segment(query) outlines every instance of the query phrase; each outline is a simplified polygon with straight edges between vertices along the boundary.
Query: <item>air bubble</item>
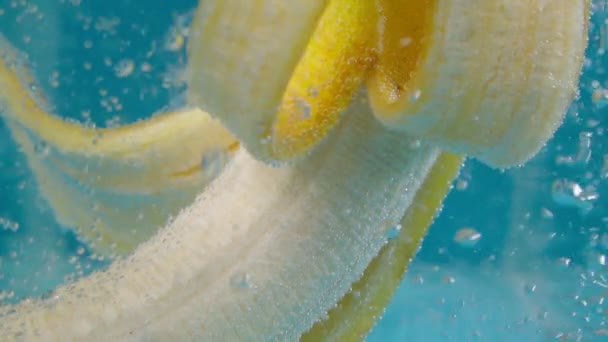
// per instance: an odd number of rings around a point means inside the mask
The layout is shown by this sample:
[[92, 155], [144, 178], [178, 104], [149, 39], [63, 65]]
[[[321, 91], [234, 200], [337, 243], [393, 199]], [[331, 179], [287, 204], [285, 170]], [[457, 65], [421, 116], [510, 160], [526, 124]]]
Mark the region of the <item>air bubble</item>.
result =
[[420, 99], [421, 95], [421, 90], [417, 89], [412, 93], [412, 101], [416, 102], [417, 101]]
[[244, 272], [240, 272], [235, 274], [230, 278], [230, 284], [233, 288], [238, 289], [245, 289], [249, 287], [250, 285], [250, 277], [248, 273]]
[[456, 182], [455, 188], [460, 191], [466, 190], [468, 188], [469, 184], [468, 180], [464, 179], [458, 179]]
[[119, 78], [123, 78], [127, 77], [131, 75], [135, 67], [135, 63], [130, 59], [121, 59], [117, 64], [114, 69], [115, 69], [116, 76]]
[[147, 72], [151, 71], [152, 67], [153, 66], [149, 63], [145, 62], [140, 66], [140, 70], [143, 72]]
[[405, 47], [410, 46], [413, 41], [414, 40], [410, 37], [404, 37], [399, 40], [401, 47]]
[[59, 76], [59, 72], [54, 71], [49, 77], [49, 84], [54, 88], [58, 88], [60, 85]]
[[572, 260], [570, 258], [566, 257], [562, 257], [558, 259], [557, 260], [557, 264], [562, 266], [565, 267], [569, 267], [571, 263]]
[[593, 91], [592, 96], [592, 100], [596, 107], [599, 109], [606, 107], [608, 104], [608, 89], [602, 88], [598, 88]]
[[172, 30], [170, 34], [169, 34], [165, 43], [165, 48], [170, 51], [179, 51], [184, 45], [185, 41], [185, 37], [182, 33], [175, 30]]
[[546, 208], [542, 208], [541, 211], [541, 217], [544, 219], [552, 219], [554, 216], [553, 212]]
[[312, 112], [311, 107], [309, 102], [304, 99], [298, 97], [298, 98], [295, 99], [295, 104], [297, 109], [300, 114], [300, 118], [303, 119], [308, 119], [311, 115]]
[[454, 240], [455, 242], [464, 247], [472, 247], [476, 245], [480, 240], [482, 238], [482, 234], [473, 228], [462, 228], [455, 233]]
[[579, 183], [561, 179], [563, 180], [555, 180], [552, 185], [552, 197], [555, 202], [563, 206], [575, 207], [578, 208], [585, 213], [591, 210], [593, 207], [592, 201], [596, 200], [599, 196], [594, 189], [583, 189]]
[[201, 165], [203, 172], [207, 175], [216, 175], [220, 173], [224, 166], [228, 161], [228, 155], [222, 150], [212, 150], [204, 153], [202, 158]]
[[397, 238], [402, 228], [402, 225], [400, 224], [396, 224], [398, 225], [394, 225], [390, 226], [385, 235], [387, 240], [391, 240]]
[[2, 229], [14, 232], [16, 232], [18, 231], [20, 226], [19, 223], [3, 217], [0, 217], [0, 226]]
[[451, 276], [447, 276], [442, 279], [442, 281], [443, 283], [448, 284], [454, 284], [456, 282], [456, 278]]
[[535, 284], [526, 284], [524, 287], [526, 294], [532, 294], [536, 291], [537, 287], [537, 285]]
[[598, 263], [603, 266], [606, 266], [607, 261], [606, 259], [606, 255], [604, 254], [599, 254], [598, 257]]
[[44, 157], [48, 156], [50, 152], [50, 148], [46, 142], [42, 141], [38, 141], [35, 145], [34, 148], [34, 152], [38, 155]]
[[604, 179], [608, 178], [608, 154], [605, 154], [603, 157], [603, 163], [602, 168], [600, 173], [600, 177], [603, 179]]

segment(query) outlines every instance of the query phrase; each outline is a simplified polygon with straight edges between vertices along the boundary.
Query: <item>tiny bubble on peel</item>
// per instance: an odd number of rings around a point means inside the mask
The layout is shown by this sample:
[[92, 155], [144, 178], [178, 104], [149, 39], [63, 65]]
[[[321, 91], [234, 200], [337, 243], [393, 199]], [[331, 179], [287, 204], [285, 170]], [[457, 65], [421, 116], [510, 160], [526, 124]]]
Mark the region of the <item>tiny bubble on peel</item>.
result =
[[306, 119], [310, 117], [311, 115], [311, 107], [309, 103], [305, 100], [299, 97], [295, 99], [295, 103], [298, 110], [301, 115], [301, 119]]
[[399, 235], [400, 230], [401, 232], [402, 226], [399, 224], [395, 225], [394, 225], [389, 228], [386, 233], [386, 238], [387, 240], [391, 240], [398, 237]]
[[400, 44], [402, 47], [406, 47], [410, 45], [412, 43], [413, 39], [410, 37], [404, 37], [400, 39]]
[[421, 90], [417, 89], [412, 93], [412, 99], [414, 102], [420, 99], [421, 95]]
[[46, 142], [42, 141], [38, 141], [35, 145], [34, 148], [34, 152], [38, 155], [44, 157], [48, 156], [50, 152], [50, 148]]
[[309, 87], [307, 90], [308, 96], [313, 97], [319, 96], [318, 95], [319, 91], [318, 88], [314, 87]]

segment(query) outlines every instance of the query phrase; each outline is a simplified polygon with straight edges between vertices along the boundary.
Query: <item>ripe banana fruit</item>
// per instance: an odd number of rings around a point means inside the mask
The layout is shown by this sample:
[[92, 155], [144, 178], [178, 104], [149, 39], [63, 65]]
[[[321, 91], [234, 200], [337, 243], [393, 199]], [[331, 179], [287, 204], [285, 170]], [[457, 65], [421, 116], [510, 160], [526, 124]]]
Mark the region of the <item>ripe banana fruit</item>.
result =
[[[350, 338], [364, 336], [387, 301], [414, 252], [461, 162], [460, 157], [440, 152], [437, 146], [474, 155], [497, 167], [517, 163], [534, 153], [561, 119], [565, 104], [573, 94], [584, 48], [588, 2], [569, 0], [493, 0], [477, 1], [439, 0], [413, 4], [384, 0], [353, 4], [343, 1], [286, 2], [273, 0], [202, 1], [194, 25], [194, 40], [191, 47], [191, 101], [220, 119], [244, 144], [223, 172], [191, 205], [129, 257], [113, 263], [109, 269], [59, 289], [50, 300], [28, 302], [2, 309], [0, 327], [4, 339], [70, 340], [74, 339], [289, 340], [304, 338]], [[494, 35], [493, 47], [511, 46], [503, 71], [484, 49]], [[335, 49], [323, 45], [333, 35], [318, 31], [323, 22], [326, 28], [343, 30], [344, 44]], [[299, 157], [315, 146], [316, 151], [300, 162], [275, 168], [258, 160], [275, 161]], [[401, 222], [401, 237], [386, 243], [386, 233]], [[358, 61], [350, 68], [334, 61], [353, 53]], [[514, 88], [534, 85], [531, 95], [544, 96], [533, 101]], [[513, 142], [496, 133], [521, 131], [522, 141]], [[367, 83], [367, 96], [355, 95], [357, 82]], [[359, 299], [345, 294], [358, 279]], [[488, 77], [489, 89], [471, 84], [481, 77]], [[412, 24], [402, 28], [396, 20], [407, 14]], [[529, 40], [507, 32], [530, 30]], [[495, 110], [494, 116], [474, 117], [487, 109]], [[307, 106], [320, 112], [297, 116]], [[507, 92], [501, 94], [498, 82], [506, 82]], [[516, 85], [513, 75], [519, 75], [527, 80]], [[337, 70], [306, 67], [326, 64]], [[537, 128], [540, 137], [533, 136], [527, 125]], [[355, 96], [347, 111], [341, 109]], [[446, 102], [433, 103], [434, 95]], [[476, 67], [492, 73], [483, 76]], [[520, 61], [510, 53], [523, 55]], [[328, 320], [318, 322], [328, 312]]]

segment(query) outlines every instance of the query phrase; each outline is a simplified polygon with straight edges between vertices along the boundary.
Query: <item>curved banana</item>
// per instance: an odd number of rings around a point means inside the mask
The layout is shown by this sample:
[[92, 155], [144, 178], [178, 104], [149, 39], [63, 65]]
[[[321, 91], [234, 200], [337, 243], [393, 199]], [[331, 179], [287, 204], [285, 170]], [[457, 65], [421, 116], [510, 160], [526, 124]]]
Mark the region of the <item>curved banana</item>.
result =
[[2, 113], [13, 136], [21, 147], [35, 176], [40, 189], [62, 225], [75, 229], [82, 238], [86, 239], [98, 254], [109, 256], [128, 254], [137, 245], [151, 236], [173, 216], [190, 203], [221, 170], [238, 143], [220, 124], [198, 109], [185, 110], [158, 115], [149, 120], [117, 128], [99, 129], [84, 127], [76, 123], [64, 121], [43, 111], [28, 86], [36, 83], [22, 65], [25, 57], [19, 55], [4, 38], [0, 36], [0, 102]]
[[[288, 132], [289, 141], [278, 149], [265, 147], [283, 144], [275, 135], [264, 136], [275, 122], [274, 116], [290, 96], [287, 91], [309, 38], [325, 6], [324, 0], [287, 4], [277, 0], [203, 2], [196, 18], [196, 45], [192, 45], [192, 101], [213, 111], [245, 144], [248, 150], [240, 149], [231, 163], [198, 199], [149, 241], [140, 245], [130, 257], [113, 263], [109, 269], [57, 290], [51, 299], [2, 308], [0, 326], [4, 339], [76, 340], [209, 339], [294, 340], [309, 330], [307, 337], [358, 337], [365, 334], [397, 283], [424, 231], [460, 163], [459, 157], [440, 153], [434, 144], [445, 144], [420, 132], [429, 141], [419, 144], [412, 136], [386, 130], [374, 118], [365, 98], [358, 97], [316, 151], [301, 162], [276, 168], [254, 159], [275, 160], [276, 156], [298, 156], [314, 145], [337, 123], [329, 119], [319, 120], [304, 134]], [[464, 10], [464, 0], [444, 0], [431, 9], [433, 31], [479, 18], [476, 14]], [[584, 37], [584, 1], [567, 1], [573, 14], [559, 19], [571, 22], [551, 30], [556, 36], [542, 35], [544, 45]], [[376, 59], [390, 71], [396, 58], [379, 58], [394, 45], [378, 43]], [[391, 27], [382, 14], [382, 1], [371, 1], [378, 5], [377, 19], [366, 23], [390, 31]], [[386, 244], [387, 234], [406, 213], [400, 238]], [[493, 0], [498, 9], [525, 9], [529, 0], [514, 1], [520, 7], [509, 7], [504, 0]], [[500, 30], [517, 29], [508, 21], [487, 20], [484, 25], [501, 25]], [[500, 120], [507, 130], [526, 122], [519, 120]], [[572, 42], [562, 54], [571, 56], [582, 51]], [[357, 279], [356, 288], [363, 297], [344, 296]], [[538, 78], [546, 77], [555, 67], [578, 68], [551, 64]], [[513, 43], [511, 35], [498, 35], [503, 45]], [[503, 103], [514, 101], [507, 93], [495, 96]], [[326, 103], [329, 108], [341, 115], [341, 105]], [[458, 105], [459, 113], [465, 119], [470, 108]], [[529, 1], [538, 9], [552, 1]], [[565, 101], [563, 93], [550, 94], [556, 102]], [[444, 58], [457, 57], [458, 50], [445, 52]], [[312, 325], [328, 311], [329, 320]], [[316, 58], [331, 57], [328, 47]], [[355, 313], [365, 306], [365, 317], [357, 318]], [[396, 34], [385, 35], [379, 30], [378, 41]], [[409, 84], [417, 78], [397, 77]], [[460, 13], [466, 17], [450, 17], [445, 13]], [[555, 0], [556, 6], [566, 6], [564, 0]], [[340, 92], [340, 98], [348, 98], [348, 91]], [[544, 123], [548, 126], [555, 125], [555, 118]], [[359, 80], [349, 70], [348, 79]], [[453, 82], [447, 91], [458, 91]], [[353, 27], [353, 32], [369, 32]], [[341, 299], [339, 307], [329, 311]], [[536, 145], [528, 144], [529, 153]]]

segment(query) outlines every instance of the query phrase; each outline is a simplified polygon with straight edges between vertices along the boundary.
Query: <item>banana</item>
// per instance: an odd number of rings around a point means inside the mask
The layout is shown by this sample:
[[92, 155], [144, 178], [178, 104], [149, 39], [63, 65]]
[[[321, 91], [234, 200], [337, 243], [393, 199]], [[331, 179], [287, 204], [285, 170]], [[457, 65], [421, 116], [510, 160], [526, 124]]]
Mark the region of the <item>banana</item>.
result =
[[404, 36], [411, 37], [409, 46], [402, 49], [385, 49], [380, 52], [378, 66], [367, 81], [369, 96], [375, 115], [386, 126], [432, 142], [442, 149], [475, 157], [493, 167], [507, 167], [524, 163], [536, 153], [552, 135], [561, 122], [569, 104], [575, 95], [587, 40], [585, 23], [589, 12], [590, 1], [586, 0], [495, 0], [430, 0], [418, 2], [418, 6], [428, 3], [433, 12], [421, 11], [419, 26], [412, 28], [411, 22], [402, 20], [403, 12], [393, 10], [397, 2], [404, 8], [403, 2], [387, 0], [386, 26], [381, 39], [385, 46], [396, 46]]
[[172, 216], [191, 202], [220, 171], [235, 149], [237, 142], [220, 124], [198, 109], [184, 110], [158, 115], [149, 120], [117, 128], [96, 129], [65, 121], [45, 112], [37, 101], [42, 96], [34, 96], [26, 85], [35, 85], [35, 80], [22, 66], [26, 57], [20, 56], [4, 38], [0, 36], [0, 103], [4, 109], [2, 114], [12, 135], [21, 147], [34, 174], [40, 189], [62, 225], [73, 228], [102, 256], [125, 255], [141, 242], [147, 239]]
[[[278, 1], [208, 1], [203, 2], [197, 13], [191, 49], [191, 101], [221, 120], [244, 144], [223, 171], [188, 208], [126, 258], [114, 262], [108, 269], [58, 289], [48, 301], [31, 301], [0, 309], [2, 339], [79, 340], [185, 340], [291, 340], [299, 338], [351, 338], [364, 336], [392, 293], [459, 167], [462, 157], [441, 152], [439, 147], [470, 154], [496, 166], [516, 164], [534, 152], [559, 122], [561, 113], [533, 111], [537, 108], [559, 111], [573, 94], [584, 42], [586, 1], [480, 1], [438, 0], [422, 6], [380, 0], [354, 6], [374, 6], [367, 20], [356, 19], [365, 12], [336, 10], [331, 18], [329, 7], [349, 5], [338, 1], [311, 1], [286, 4]], [[300, 121], [298, 100], [309, 85], [323, 84], [334, 79], [313, 69], [307, 77], [305, 65], [315, 65], [326, 58], [349, 55], [326, 47], [307, 48], [309, 43], [329, 41], [330, 34], [315, 30], [318, 25], [338, 20], [376, 27], [376, 45], [368, 46], [374, 30], [336, 25], [322, 26], [364, 35], [351, 38], [337, 50], [363, 54], [361, 70], [342, 68], [338, 80], [348, 80], [344, 86], [328, 85], [335, 93], [336, 104], [324, 97], [307, 96], [308, 104], [325, 113], [321, 120]], [[507, 46], [526, 57], [521, 61], [511, 55], [505, 56], [505, 70], [495, 69], [499, 62], [487, 59], [485, 31], [499, 41], [490, 46]], [[509, 106], [494, 117], [484, 117], [477, 126], [469, 126], [467, 143], [459, 141], [472, 112], [500, 105]], [[534, 102], [511, 87], [518, 74], [530, 79], [517, 85], [540, 88], [527, 91], [548, 96]], [[480, 80], [475, 67], [484, 68], [489, 62], [491, 93], [468, 83]], [[522, 133], [522, 142], [490, 140], [498, 131]], [[356, 96], [346, 111], [342, 103], [352, 97], [356, 82], [366, 82], [368, 94]], [[275, 167], [267, 163], [301, 156], [315, 146], [317, 150], [299, 162]], [[540, 40], [535, 43], [505, 32], [512, 30], [522, 33], [521, 24]], [[414, 9], [421, 17], [404, 26], [394, 21]], [[397, 224], [403, 224], [399, 238], [386, 243], [387, 235]], [[535, 54], [548, 60], [540, 67], [530, 61]], [[535, 124], [540, 137], [532, 136], [524, 125]], [[443, 125], [454, 125], [454, 132], [430, 134], [441, 130]], [[561, 48], [558, 58], [549, 56], [548, 47]], [[509, 89], [501, 94], [494, 76]], [[433, 103], [435, 95], [446, 103]], [[339, 69], [341, 63], [325, 62]], [[359, 297], [349, 290], [353, 283]], [[555, 85], [552, 76], [564, 83]], [[463, 50], [451, 40], [463, 43]], [[476, 129], [491, 129], [491, 134]], [[519, 113], [535, 114], [528, 118]]]

